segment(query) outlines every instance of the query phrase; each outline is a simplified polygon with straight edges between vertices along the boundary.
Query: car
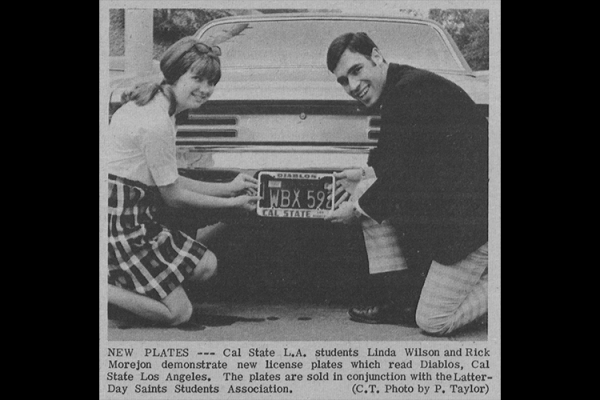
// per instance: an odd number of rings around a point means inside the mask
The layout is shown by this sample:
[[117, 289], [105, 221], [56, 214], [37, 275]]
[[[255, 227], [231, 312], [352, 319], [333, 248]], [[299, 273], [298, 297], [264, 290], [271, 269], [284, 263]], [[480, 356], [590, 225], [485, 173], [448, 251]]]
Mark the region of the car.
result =
[[[320, 286], [325, 297], [338, 287], [350, 292], [364, 279], [366, 258], [360, 228], [334, 225], [322, 220], [323, 212], [296, 212], [300, 210], [322, 210], [332, 206], [322, 200], [332, 172], [365, 165], [370, 151], [377, 144], [380, 122], [377, 110], [368, 109], [347, 95], [326, 66], [326, 52], [331, 41], [341, 34], [352, 31], [366, 32], [379, 47], [386, 60], [429, 70], [448, 78], [463, 88], [487, 116], [489, 102], [487, 77], [473, 72], [448, 33], [436, 22], [423, 19], [383, 16], [365, 16], [326, 13], [322, 14], [285, 14], [245, 15], [214, 20], [201, 27], [195, 35], [197, 39], [221, 50], [222, 77], [211, 99], [200, 108], [177, 115], [177, 158], [180, 174], [199, 180], [222, 182], [231, 180], [241, 171], [261, 178], [261, 194], [268, 200], [261, 200], [258, 213], [245, 217], [208, 216], [204, 213], [169, 214], [166, 218], [181, 228], [192, 232], [199, 226], [224, 218], [231, 225], [225, 240], [218, 242], [227, 271], [220, 284], [234, 286], [236, 265], [244, 267], [246, 272], [236, 278], [255, 288], [254, 294], [289, 286], [304, 288]], [[111, 96], [111, 113], [119, 107], [123, 87], [114, 89]], [[305, 200], [292, 203], [291, 193], [301, 193]], [[284, 195], [279, 195], [288, 186], [288, 200], [283, 204]]]

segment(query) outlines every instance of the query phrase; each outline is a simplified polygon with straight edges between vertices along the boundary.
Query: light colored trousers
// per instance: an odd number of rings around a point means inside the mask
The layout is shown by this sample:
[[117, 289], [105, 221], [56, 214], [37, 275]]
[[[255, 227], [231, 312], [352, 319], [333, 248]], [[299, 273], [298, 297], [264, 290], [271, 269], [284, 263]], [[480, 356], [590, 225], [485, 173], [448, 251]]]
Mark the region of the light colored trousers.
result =
[[[429, 270], [417, 307], [416, 320], [419, 327], [430, 334], [437, 335], [447, 335], [468, 324], [486, 313], [488, 309], [488, 247], [487, 243], [454, 265], [443, 265], [433, 261]], [[399, 242], [394, 227], [386, 221], [380, 224], [364, 216], [361, 221], [369, 263], [369, 272], [373, 274], [406, 269], [407, 265]], [[370, 180], [360, 183], [355, 194], [359, 197], [375, 180]]]
[[418, 304], [416, 315], [416, 322], [421, 329], [433, 335], [447, 335], [466, 325], [488, 312], [488, 245], [487, 243], [454, 265], [443, 265], [433, 261], [424, 284]]
[[[369, 217], [363, 216], [360, 219], [368, 258], [370, 274], [374, 274], [407, 269], [407, 265], [398, 238], [395, 228], [387, 221], [383, 221], [379, 223]], [[359, 198], [376, 180], [376, 178], [362, 180], [357, 186], [352, 193], [353, 198]]]

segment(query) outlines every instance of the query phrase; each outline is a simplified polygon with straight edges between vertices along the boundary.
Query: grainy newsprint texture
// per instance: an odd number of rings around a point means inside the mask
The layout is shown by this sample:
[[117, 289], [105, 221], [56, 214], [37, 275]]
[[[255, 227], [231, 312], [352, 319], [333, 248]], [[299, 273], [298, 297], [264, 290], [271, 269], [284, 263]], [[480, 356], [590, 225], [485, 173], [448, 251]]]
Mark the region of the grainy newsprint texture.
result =
[[[446, 56], [441, 48], [430, 61], [438, 72], [464, 89], [488, 118], [489, 163], [487, 300], [487, 313], [450, 335], [430, 335], [415, 324], [366, 324], [350, 320], [349, 308], [379, 302], [387, 289], [380, 278], [387, 271], [406, 268], [402, 252], [393, 242], [384, 242], [388, 253], [373, 254], [375, 229], [392, 229], [372, 222], [350, 225], [329, 223], [308, 204], [327, 203], [326, 195], [317, 188], [281, 190], [287, 184], [305, 184], [315, 172], [364, 166], [380, 131], [379, 117], [357, 106], [325, 65], [327, 48], [338, 28], [307, 24], [303, 30], [273, 29], [271, 33], [254, 23], [242, 22], [211, 36], [221, 49], [222, 76], [207, 104], [176, 116], [177, 144], [176, 156], [179, 174], [191, 179], [228, 182], [240, 171], [250, 174], [276, 166], [281, 179], [263, 183], [271, 189], [271, 205], [259, 204], [259, 212], [212, 214], [173, 211], [162, 216], [188, 235], [202, 237], [218, 259], [216, 275], [197, 285], [184, 286], [193, 313], [187, 322], [171, 327], [152, 323], [109, 303], [108, 222], [101, 216], [99, 240], [99, 354], [99, 397], [107, 399], [500, 399], [500, 332], [500, 1], [161, 1], [100, 1], [99, 149], [100, 153], [99, 215], [109, 214], [108, 142], [109, 122], [120, 105], [120, 92], [140, 81], [157, 79], [159, 57], [176, 38], [194, 33], [208, 22], [231, 16], [267, 16], [277, 13], [334, 16], [358, 16], [345, 22], [345, 29], [360, 25], [380, 42], [382, 55], [389, 63], [409, 63], [411, 42], [416, 59], [427, 52], [429, 36], [411, 30], [417, 22], [408, 22], [404, 39], [393, 39], [398, 30], [386, 31], [381, 22], [363, 25], [365, 17], [411, 18], [424, 19], [438, 18], [439, 26], [451, 34], [457, 47], [441, 40], [462, 56]], [[470, 73], [444, 69], [445, 57], [458, 64], [466, 62]], [[322, 65], [297, 69], [305, 60]], [[374, 177], [360, 188], [355, 197], [374, 182]], [[326, 44], [315, 51], [310, 46], [320, 41]]]

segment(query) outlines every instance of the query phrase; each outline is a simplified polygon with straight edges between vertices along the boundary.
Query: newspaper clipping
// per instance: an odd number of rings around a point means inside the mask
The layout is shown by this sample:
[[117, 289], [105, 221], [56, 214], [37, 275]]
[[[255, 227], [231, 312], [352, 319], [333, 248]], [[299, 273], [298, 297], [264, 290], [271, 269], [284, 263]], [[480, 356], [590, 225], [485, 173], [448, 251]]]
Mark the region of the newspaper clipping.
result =
[[99, 396], [103, 399], [500, 399], [500, 1], [354, 1], [100, 0], [99, 82], [100, 204], [101, 225], [99, 243]]

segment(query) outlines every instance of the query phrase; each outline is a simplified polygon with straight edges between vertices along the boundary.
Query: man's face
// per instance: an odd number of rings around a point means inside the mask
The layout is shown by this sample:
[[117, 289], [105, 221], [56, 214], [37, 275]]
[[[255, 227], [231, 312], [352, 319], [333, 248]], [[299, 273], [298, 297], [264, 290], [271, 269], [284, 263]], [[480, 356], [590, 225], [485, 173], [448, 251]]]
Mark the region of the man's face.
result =
[[347, 49], [342, 55], [333, 73], [346, 92], [352, 97], [358, 100], [368, 107], [372, 106], [379, 100], [385, 84], [387, 72], [386, 64], [378, 50], [374, 48], [370, 59], [359, 53], [353, 52]]

